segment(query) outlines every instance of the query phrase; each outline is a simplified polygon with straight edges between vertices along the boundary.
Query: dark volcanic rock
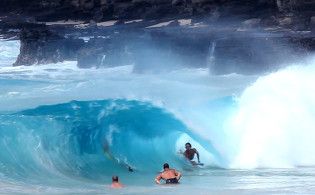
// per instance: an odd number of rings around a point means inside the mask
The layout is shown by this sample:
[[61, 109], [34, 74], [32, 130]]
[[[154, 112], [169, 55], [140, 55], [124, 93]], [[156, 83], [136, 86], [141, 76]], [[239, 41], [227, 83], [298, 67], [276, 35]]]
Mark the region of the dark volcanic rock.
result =
[[291, 61], [287, 58], [292, 57], [292, 56], [289, 50], [289, 45], [288, 41], [276, 38], [254, 37], [229, 37], [229, 38], [217, 40], [216, 43], [216, 47], [214, 53], [215, 60], [210, 70], [212, 73], [219, 74], [227, 74], [233, 72], [247, 74], [257, 73], [265, 71], [270, 71], [278, 67], [275, 67], [282, 64], [280, 63]]
[[[277, 8], [275, 1], [271, 0], [266, 0], [254, 1], [248, 0], [238, 1], [230, 0], [226, 1], [220, 0], [162, 0], [158, 1], [154, 0], [71, 0], [67, 1], [63, 0], [44, 0], [40, 1], [36, 0], [2, 0], [0, 3], [0, 11], [5, 12], [16, 12], [31, 15], [40, 20], [44, 20], [46, 21], [60, 19], [82, 19], [89, 20], [93, 19], [97, 21], [108, 19], [127, 19], [140, 18], [161, 19], [161, 18], [178, 16], [207, 15], [211, 14], [215, 11], [222, 12], [222, 16], [231, 15], [249, 15], [254, 16], [261, 13], [256, 12], [259, 8], [262, 13], [270, 12], [270, 11], [274, 12]], [[282, 4], [280, 4], [282, 9]]]
[[108, 38], [93, 38], [88, 41], [83, 48], [78, 51], [78, 57], [77, 59], [78, 63], [78, 67], [82, 68], [99, 67], [106, 67], [119, 66], [128, 64], [132, 63], [132, 57], [127, 49], [131, 46], [127, 43], [131, 43], [132, 41], [127, 41], [125, 36], [116, 35], [116, 36], [110, 39]]
[[75, 60], [78, 49], [83, 46], [84, 40], [78, 40], [66, 39], [55, 34], [45, 28], [33, 28], [31, 29], [23, 29], [20, 34], [21, 47], [20, 48], [20, 53], [16, 61], [13, 65], [16, 66], [23, 65], [44, 64], [61, 62], [65, 60]]
[[[314, 39], [310, 36], [295, 34], [291, 34], [291, 32], [270, 34], [264, 33], [241, 31], [239, 32], [231, 30], [214, 32], [211, 28], [183, 28], [179, 26], [178, 21], [174, 21], [174, 24], [170, 23], [169, 27], [153, 29], [132, 29], [128, 28], [124, 29], [124, 25], [120, 28], [113, 26], [112, 31], [108, 29], [103, 30], [96, 27], [91, 27], [92, 31], [89, 28], [79, 32], [73, 31], [77, 35], [72, 38], [65, 38], [44, 27], [34, 28], [28, 30], [24, 29], [21, 33], [20, 37], [21, 43], [21, 50], [15, 65], [22, 65], [43, 64], [60, 62], [66, 60], [77, 60], [79, 68], [102, 67], [110, 67], [130, 64], [134, 64], [134, 71], [139, 73], [148, 72], [162, 72], [185, 67], [194, 68], [208, 68], [214, 74], [226, 74], [234, 72], [239, 73], [254, 74], [272, 70], [281, 67], [284, 63], [294, 62], [298, 57], [314, 51], [315, 45]], [[85, 42], [79, 37], [86, 33], [89, 35], [93, 33], [95, 38], [91, 38]], [[255, 25], [262, 21], [254, 21]]]
[[264, 17], [278, 14], [306, 16], [308, 19], [315, 14], [315, 2], [308, 0], [301, 0], [297, 1], [287, 0], [242, 0], [238, 1], [234, 0], [150, 0], [39, 0], [0, 0], [0, 13], [9, 13], [11, 12], [31, 16], [38, 20], [45, 21], [68, 19], [75, 19], [88, 21], [92, 19], [96, 21], [115, 19], [137, 19], [141, 18], [152, 19], [159, 19], [171, 17], [186, 16], [186, 17], [197, 16], [210, 16], [214, 14], [220, 17], [239, 17], [247, 19], [251, 18]]

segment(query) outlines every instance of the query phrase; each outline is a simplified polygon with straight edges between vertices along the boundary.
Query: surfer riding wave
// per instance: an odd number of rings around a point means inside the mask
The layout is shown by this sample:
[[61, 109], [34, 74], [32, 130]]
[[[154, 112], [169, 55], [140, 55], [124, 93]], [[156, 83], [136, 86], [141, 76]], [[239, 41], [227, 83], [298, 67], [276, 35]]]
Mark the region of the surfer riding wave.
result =
[[[198, 153], [197, 149], [191, 147], [193, 146], [188, 142], [185, 144], [185, 148], [186, 150], [184, 152], [180, 151], [181, 155], [182, 153], [186, 159], [190, 161], [192, 165], [201, 165], [201, 166], [205, 164], [201, 163], [200, 164], [200, 160], [199, 151]], [[197, 162], [193, 160], [195, 156], [195, 154], [196, 154], [198, 162]]]

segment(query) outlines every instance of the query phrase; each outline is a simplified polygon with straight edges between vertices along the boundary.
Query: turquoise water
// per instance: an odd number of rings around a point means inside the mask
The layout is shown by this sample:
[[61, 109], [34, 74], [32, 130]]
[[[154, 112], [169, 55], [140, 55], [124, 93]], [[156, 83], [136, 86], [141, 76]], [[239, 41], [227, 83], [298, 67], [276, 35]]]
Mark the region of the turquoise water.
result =
[[105, 180], [102, 183], [83, 180], [73, 180], [69, 178], [61, 178], [44, 183], [36, 181], [19, 182], [12, 180], [1, 181], [1, 193], [73, 193], [78, 194], [82, 193], [121, 194], [197, 194], [313, 194], [315, 189], [314, 180], [314, 168], [296, 168], [294, 169], [266, 169], [244, 170], [218, 170], [214, 169], [197, 171], [190, 173], [184, 173], [181, 184], [176, 186], [158, 186], [154, 184], [152, 179], [153, 175], [134, 174], [124, 175], [121, 176], [121, 181], [125, 184], [125, 188], [117, 190], [110, 189], [108, 185], [109, 179]]
[[[308, 194], [315, 192], [314, 178], [315, 153], [314, 149], [315, 133], [315, 91], [314, 86], [315, 60], [306, 58], [302, 65], [294, 65], [270, 74], [249, 76], [235, 74], [219, 76], [209, 75], [208, 69], [182, 69], [160, 74], [137, 74], [133, 72], [133, 65], [103, 69], [77, 69], [75, 62], [71, 62], [27, 67], [10, 67], [18, 53], [19, 41], [0, 41], [0, 193], [75, 193], [130, 194], [256, 194], [274, 193], [289, 194], [293, 193]], [[179, 186], [156, 186], [153, 180], [165, 161], [184, 174]], [[178, 152], [184, 149], [185, 142], [191, 142], [198, 150], [205, 166], [196, 168], [189, 165]], [[108, 188], [113, 174], [118, 175], [127, 188], [114, 191]], [[128, 172], [127, 166], [133, 167], [134, 172]]]

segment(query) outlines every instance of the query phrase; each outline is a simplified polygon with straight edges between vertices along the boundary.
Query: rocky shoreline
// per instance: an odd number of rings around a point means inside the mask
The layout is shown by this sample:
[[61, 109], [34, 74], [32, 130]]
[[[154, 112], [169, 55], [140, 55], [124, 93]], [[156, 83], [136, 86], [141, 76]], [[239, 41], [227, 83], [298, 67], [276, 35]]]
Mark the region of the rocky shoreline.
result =
[[[234, 72], [238, 73], [253, 74], [269, 71], [279, 67], [288, 62], [292, 62], [302, 56], [306, 56], [315, 51], [315, 17], [312, 17], [315, 4], [310, 1], [300, 1], [293, 6], [292, 1], [266, 0], [254, 2], [250, 1], [212, 1], [208, 0], [172, 1], [165, 0], [165, 4], [154, 1], [95, 1], [46, 1], [54, 4], [45, 4], [47, 13], [52, 14], [46, 18], [32, 6], [42, 6], [33, 1], [23, 10], [20, 6], [24, 4], [18, 0], [11, 0], [11, 4], [7, 4], [6, 11], [2, 6], [0, 17], [0, 35], [5, 39], [19, 39], [21, 43], [20, 54], [13, 66], [54, 63], [61, 62], [67, 60], [77, 60], [79, 68], [121, 66], [119, 65], [134, 64], [134, 72], [155, 72], [166, 71], [180, 67], [207, 68], [214, 74], [226, 74]], [[79, 15], [72, 15], [60, 14], [64, 8], [69, 8], [75, 4], [58, 4], [58, 2], [77, 2], [71, 13], [76, 11]], [[143, 15], [133, 15], [141, 6], [145, 7]], [[104, 5], [114, 6], [113, 12], [104, 11]], [[157, 10], [164, 8], [168, 10], [166, 14]], [[161, 13], [152, 17], [146, 15], [150, 13]], [[125, 16], [117, 14], [124, 10]], [[103, 10], [101, 15], [95, 9]], [[58, 18], [52, 16], [59, 12]], [[95, 14], [99, 14], [99, 18], [95, 18]], [[80, 13], [86, 11], [86, 15]]]

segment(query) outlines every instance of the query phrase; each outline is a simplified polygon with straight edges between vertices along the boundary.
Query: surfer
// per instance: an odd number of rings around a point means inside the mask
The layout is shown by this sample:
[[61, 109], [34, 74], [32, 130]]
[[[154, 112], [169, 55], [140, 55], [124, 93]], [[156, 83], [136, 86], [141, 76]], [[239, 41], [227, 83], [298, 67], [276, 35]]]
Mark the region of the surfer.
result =
[[181, 177], [181, 173], [175, 170], [176, 169], [171, 169], [170, 170], [168, 162], [163, 165], [163, 172], [162, 172], [155, 178], [155, 182], [158, 184], [162, 184], [160, 182], [161, 179], [165, 180], [166, 184], [178, 184]]
[[122, 188], [123, 186], [119, 181], [119, 180], [118, 176], [114, 176], [113, 175], [112, 180], [111, 188]]
[[[198, 152], [194, 147], [193, 149], [191, 145], [189, 142], [185, 144], [185, 150], [186, 148], [185, 152], [182, 153], [185, 157], [186, 158], [193, 164], [191, 165], [202, 165], [204, 164], [200, 163], [199, 153]], [[196, 153], [197, 157], [198, 163], [197, 163], [193, 160]]]

